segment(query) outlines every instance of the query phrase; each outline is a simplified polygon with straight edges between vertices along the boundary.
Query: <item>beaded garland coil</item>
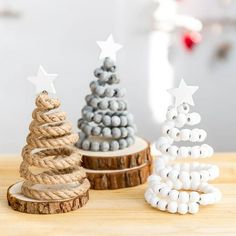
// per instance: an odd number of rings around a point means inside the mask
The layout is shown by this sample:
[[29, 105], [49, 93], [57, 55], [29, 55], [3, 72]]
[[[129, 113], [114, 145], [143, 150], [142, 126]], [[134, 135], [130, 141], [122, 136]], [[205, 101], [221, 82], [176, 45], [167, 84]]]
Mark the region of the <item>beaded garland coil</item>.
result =
[[126, 89], [117, 87], [120, 81], [116, 73], [116, 66], [111, 58], [106, 57], [103, 62], [100, 68], [95, 69], [94, 74], [97, 79], [90, 83], [91, 94], [86, 96], [86, 105], [82, 110], [82, 116], [78, 121], [79, 135], [80, 139], [76, 144], [82, 157], [82, 164], [86, 171], [92, 189], [114, 189], [130, 187], [145, 183], [151, 171], [152, 159], [150, 153], [150, 147], [148, 142], [141, 138], [135, 136], [136, 128], [133, 119], [133, 115], [127, 111], [127, 103], [124, 99]]
[[[10, 187], [8, 193], [8, 200], [10, 205], [17, 210], [30, 213], [38, 213], [47, 214], [65, 212], [76, 209], [84, 205], [88, 199], [88, 191], [90, 184], [86, 177], [86, 173], [80, 165], [81, 161], [81, 156], [73, 145], [78, 139], [78, 135], [73, 133], [71, 124], [66, 121], [66, 113], [55, 109], [59, 108], [60, 104], [59, 100], [54, 98], [49, 97], [48, 92], [41, 92], [36, 99], [36, 108], [32, 114], [33, 120], [29, 127], [30, 132], [27, 138], [27, 145], [23, 148], [22, 153], [23, 161], [20, 167], [20, 174], [25, 180], [19, 183], [15, 186]], [[23, 197], [18, 198], [15, 194], [18, 190]]]
[[184, 214], [189, 213], [196, 214], [199, 210], [199, 206], [202, 205], [214, 204], [220, 200], [221, 194], [219, 190], [207, 182], [213, 180], [219, 176], [219, 170], [217, 166], [209, 164], [202, 164], [198, 162], [176, 162], [190, 158], [193, 160], [201, 159], [209, 157], [213, 155], [213, 151], [212, 147], [206, 144], [201, 144], [190, 147], [181, 145], [179, 146], [174, 145], [174, 142], [188, 141], [192, 143], [200, 143], [204, 141], [207, 135], [203, 129], [182, 129], [184, 125], [192, 126], [200, 123], [201, 119], [200, 115], [194, 112], [190, 113], [190, 106], [184, 103], [177, 106], [169, 106], [166, 117], [167, 119], [164, 123], [161, 130], [163, 136], [159, 138], [156, 144], [157, 149], [161, 152], [161, 156], [157, 157], [155, 164], [155, 169], [153, 175], [150, 176], [148, 180], [148, 187], [145, 193], [145, 199], [151, 206], [160, 210], [175, 213]]

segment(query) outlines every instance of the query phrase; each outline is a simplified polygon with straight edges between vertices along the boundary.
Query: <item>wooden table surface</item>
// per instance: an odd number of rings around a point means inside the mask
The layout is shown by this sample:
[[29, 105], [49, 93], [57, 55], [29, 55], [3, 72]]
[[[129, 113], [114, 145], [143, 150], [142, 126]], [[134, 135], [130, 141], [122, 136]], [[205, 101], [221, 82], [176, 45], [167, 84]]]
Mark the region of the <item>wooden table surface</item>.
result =
[[21, 156], [0, 155], [0, 234], [5, 236], [14, 235], [34, 236], [39, 235], [51, 236], [56, 235], [71, 235], [82, 236], [86, 235], [99, 236], [107, 235], [111, 236], [116, 235], [132, 235], [136, 236], [141, 235], [164, 235], [162, 234], [173, 235], [236, 235], [236, 154], [232, 153], [224, 154], [222, 153], [206, 160], [219, 165], [221, 172], [220, 178], [215, 181], [215, 185], [220, 188], [223, 194], [223, 198], [221, 202], [213, 206], [201, 207], [199, 213], [195, 215], [174, 215], [156, 210], [152, 208], [145, 202], [143, 197], [146, 185], [130, 188], [117, 190], [103, 191], [90, 191], [90, 199], [86, 206], [76, 211], [68, 213], [56, 215], [32, 215], [14, 211], [8, 206], [6, 198], [6, 191], [9, 185], [20, 180], [18, 170], [21, 160]]

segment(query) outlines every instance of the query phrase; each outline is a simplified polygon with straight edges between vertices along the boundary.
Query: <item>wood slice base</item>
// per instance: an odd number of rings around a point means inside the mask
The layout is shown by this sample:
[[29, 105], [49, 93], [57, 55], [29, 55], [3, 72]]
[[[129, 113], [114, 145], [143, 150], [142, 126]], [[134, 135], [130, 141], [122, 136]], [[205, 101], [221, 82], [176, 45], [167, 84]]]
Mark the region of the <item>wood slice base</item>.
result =
[[32, 199], [25, 196], [21, 194], [21, 188], [23, 181], [22, 181], [10, 186], [7, 191], [7, 197], [9, 206], [11, 206], [14, 210], [26, 213], [35, 214], [53, 214], [64, 213], [79, 209], [81, 207], [86, 204], [89, 198], [89, 194], [88, 190], [82, 195], [76, 197], [71, 199], [58, 200], [52, 201], [44, 201]]
[[147, 178], [151, 173], [152, 159], [150, 152], [150, 146], [148, 142], [140, 137], [136, 137], [133, 145], [125, 149], [116, 151], [100, 152], [86, 151], [78, 148], [80, 154], [82, 155], [82, 166], [84, 167], [91, 185], [91, 189], [101, 190], [110, 189], [116, 189], [136, 186], [142, 184], [146, 182]]
[[152, 167], [151, 163], [147, 163], [137, 167], [122, 170], [102, 171], [91, 170], [85, 169], [86, 173], [91, 185], [91, 189], [100, 190], [117, 189], [122, 188], [133, 187], [138, 185], [143, 184], [147, 181], [148, 176], [150, 175], [152, 171]]

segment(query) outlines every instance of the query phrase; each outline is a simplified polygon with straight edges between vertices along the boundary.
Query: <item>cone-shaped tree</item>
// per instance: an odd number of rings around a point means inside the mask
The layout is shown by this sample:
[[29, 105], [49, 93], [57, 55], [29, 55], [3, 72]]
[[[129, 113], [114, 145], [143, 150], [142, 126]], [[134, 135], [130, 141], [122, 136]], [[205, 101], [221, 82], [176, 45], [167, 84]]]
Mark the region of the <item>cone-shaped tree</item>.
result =
[[158, 139], [156, 145], [161, 154], [157, 159], [155, 163], [155, 172], [148, 178], [149, 186], [145, 194], [146, 201], [154, 207], [162, 211], [167, 211], [171, 213], [177, 213], [181, 214], [192, 213], [196, 213], [199, 209], [199, 205], [205, 205], [212, 204], [220, 200], [221, 194], [219, 190], [207, 183], [219, 176], [219, 170], [217, 166], [208, 164], [203, 164], [196, 162], [189, 163], [175, 162], [176, 160], [188, 158], [195, 160], [201, 158], [209, 157], [213, 155], [213, 151], [212, 147], [206, 144], [191, 146], [178, 146], [174, 145], [174, 142], [178, 142], [187, 141], [191, 143], [200, 143], [204, 141], [206, 137], [206, 132], [202, 129], [195, 128], [191, 129], [186, 128], [182, 129], [185, 125], [190, 126], [196, 125], [200, 122], [201, 118], [197, 112], [189, 113], [191, 107], [186, 102], [187, 102], [193, 106], [192, 95], [198, 88], [194, 86], [187, 86], [182, 80], [180, 86], [180, 87], [170, 91], [176, 98], [176, 106], [169, 106], [166, 117], [167, 119], [162, 128], [162, 132], [163, 136]]
[[91, 94], [87, 95], [85, 99], [86, 101], [86, 105], [82, 110], [82, 118], [78, 120], [78, 127], [80, 130], [79, 136], [80, 138], [78, 143], [77, 141], [77, 147], [87, 150], [94, 151], [116, 151], [131, 146], [134, 142], [135, 127], [133, 121], [133, 117], [127, 110], [127, 103], [124, 99], [125, 93], [125, 89], [117, 87], [117, 85], [120, 81], [116, 74], [116, 66], [111, 58], [108, 57], [104, 59], [102, 67], [95, 70], [94, 74], [97, 80], [90, 83]]
[[80, 165], [80, 161], [81, 157], [73, 146], [78, 139], [78, 136], [72, 132], [72, 127], [70, 123], [66, 122], [66, 114], [61, 111], [53, 111], [60, 106], [59, 100], [54, 98], [50, 98], [47, 92], [41, 92], [36, 99], [36, 108], [32, 113], [33, 120], [30, 125], [30, 132], [27, 138], [27, 144], [22, 150], [23, 161], [20, 167], [20, 174], [25, 180], [22, 185], [22, 194], [29, 198], [40, 200], [55, 200], [70, 199], [85, 194], [88, 190], [90, 185], [86, 177], [86, 173]]

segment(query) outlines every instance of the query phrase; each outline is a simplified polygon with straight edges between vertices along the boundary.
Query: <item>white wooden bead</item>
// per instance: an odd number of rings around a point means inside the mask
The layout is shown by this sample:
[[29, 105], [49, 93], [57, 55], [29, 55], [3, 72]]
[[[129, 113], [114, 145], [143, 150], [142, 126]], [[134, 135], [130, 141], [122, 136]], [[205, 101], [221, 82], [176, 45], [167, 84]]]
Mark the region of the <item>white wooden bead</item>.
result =
[[168, 175], [168, 179], [169, 177], [174, 183], [176, 181], [179, 174], [179, 172], [175, 170], [171, 170]]
[[168, 201], [162, 199], [160, 200], [159, 201], [157, 205], [158, 209], [162, 211], [165, 211], [166, 210], [167, 202]]
[[191, 149], [191, 157], [194, 158], [199, 158], [200, 156], [200, 146], [193, 146]]
[[187, 203], [189, 200], [189, 194], [186, 192], [182, 191], [180, 192], [179, 193], [179, 199], [178, 197], [179, 201], [179, 202], [183, 203]]
[[148, 183], [151, 182], [159, 183], [161, 179], [160, 177], [154, 174], [148, 177]]
[[178, 206], [177, 202], [173, 201], [170, 201], [168, 204], [167, 208], [168, 212], [172, 213], [176, 213], [177, 212], [177, 208]]
[[178, 206], [178, 209], [177, 210], [179, 214], [186, 214], [188, 211], [188, 205], [184, 203], [180, 203]]
[[192, 182], [191, 180], [191, 189], [194, 190], [198, 190], [200, 183], [201, 182]]
[[190, 202], [198, 202], [200, 198], [200, 196], [198, 192], [190, 192], [189, 197]]
[[196, 203], [189, 203], [188, 207], [189, 209], [189, 213], [194, 214], [198, 212], [199, 210], [199, 205]]
[[191, 186], [191, 182], [190, 179], [184, 179], [186, 180], [182, 181], [182, 188], [185, 190], [189, 190]]
[[170, 200], [175, 201], [178, 199], [179, 191], [178, 191], [174, 189], [170, 191], [169, 196]]
[[188, 129], [182, 129], [180, 132], [180, 139], [183, 141], [188, 141], [190, 137], [191, 131]]
[[144, 195], [147, 202], [150, 202], [152, 195], [149, 189], [145, 192], [145, 195]]
[[206, 139], [207, 135], [206, 131], [202, 129], [199, 131], [199, 142], [202, 142]]
[[179, 113], [182, 113], [187, 114], [188, 113], [190, 109], [188, 104], [183, 104], [179, 106], [178, 105], [177, 109]]
[[200, 173], [198, 172], [194, 171], [190, 173], [191, 181], [198, 182], [200, 182]]
[[197, 142], [199, 139], [199, 130], [198, 129], [194, 129], [191, 131], [190, 140], [192, 142]]
[[176, 128], [171, 128], [168, 133], [168, 134], [171, 138], [176, 139], [177, 135], [178, 133], [179, 135], [179, 130]]
[[163, 144], [167, 144], [168, 143], [168, 139], [165, 137], [160, 137], [155, 144], [156, 148], [159, 149], [160, 149]]
[[182, 181], [181, 181], [177, 179], [173, 184], [173, 186], [176, 190], [180, 190], [182, 187], [183, 186]]
[[167, 115], [166, 116], [167, 120], [172, 120], [176, 119], [178, 114], [176, 109], [174, 108], [170, 109], [172, 110], [167, 111]]
[[176, 146], [170, 146], [168, 149], [168, 154], [173, 156], [177, 156], [178, 147]]
[[188, 172], [186, 171], [181, 171], [179, 174], [179, 179], [183, 182], [186, 180], [190, 180], [190, 176]]
[[162, 170], [161, 170], [160, 174], [163, 179], [167, 178], [167, 173], [168, 175], [169, 171], [168, 169], [164, 169]]
[[150, 201], [151, 206], [156, 207], [157, 206], [157, 202], [160, 200], [155, 196], [153, 195], [150, 200], [149, 203]]
[[163, 144], [160, 146], [160, 150], [162, 153], [166, 153], [166, 152], [170, 146], [170, 144]]
[[207, 205], [209, 201], [209, 199], [208, 194], [202, 194], [200, 198], [200, 204], [203, 205]]
[[187, 158], [189, 155], [189, 149], [187, 147], [181, 146], [178, 151], [178, 157], [183, 158]]
[[201, 170], [200, 173], [201, 178], [201, 182], [207, 182], [209, 179], [209, 175], [208, 171], [204, 170]]
[[179, 114], [176, 119], [175, 121], [176, 125], [176, 127], [180, 128], [184, 126], [186, 122], [187, 118], [185, 114]]
[[165, 187], [160, 190], [160, 194], [162, 197], [166, 197], [170, 191], [171, 189], [167, 186]]

